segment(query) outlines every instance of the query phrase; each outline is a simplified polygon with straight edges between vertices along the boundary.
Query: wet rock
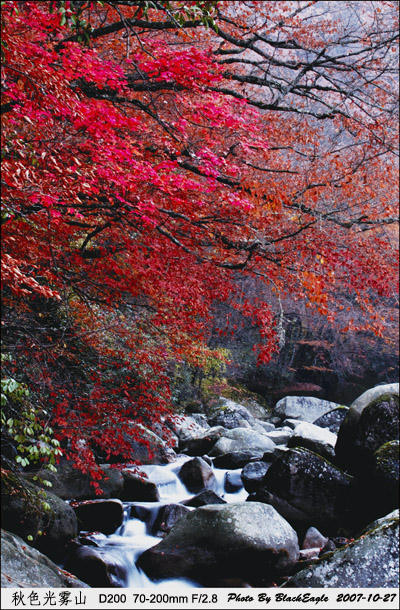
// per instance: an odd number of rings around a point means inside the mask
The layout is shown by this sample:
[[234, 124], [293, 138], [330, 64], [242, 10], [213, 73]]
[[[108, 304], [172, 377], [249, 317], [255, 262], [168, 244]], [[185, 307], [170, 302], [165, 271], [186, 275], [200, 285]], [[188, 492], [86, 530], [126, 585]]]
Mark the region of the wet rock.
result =
[[200, 492], [193, 497], [187, 500], [182, 501], [181, 504], [191, 507], [198, 507], [207, 505], [212, 504], [226, 504], [227, 502], [212, 490], [207, 489]]
[[232, 470], [243, 467], [250, 462], [261, 459], [263, 452], [259, 452], [254, 455], [254, 451], [237, 451], [235, 452], [231, 452], [218, 456], [214, 458], [213, 463], [216, 468], [227, 469]]
[[264, 435], [257, 432], [251, 429], [237, 428], [226, 431], [222, 437], [218, 440], [209, 454], [213, 457], [236, 451], [250, 451], [259, 454], [262, 452], [271, 451], [275, 448], [275, 444]]
[[181, 480], [189, 491], [193, 493], [197, 493], [203, 489], [211, 489], [216, 490], [217, 486], [217, 481], [211, 467], [200, 457], [196, 457], [184, 463], [180, 470], [178, 475]]
[[340, 406], [336, 403], [331, 402], [314, 397], [304, 396], [287, 396], [278, 401], [272, 414], [281, 418], [281, 419], [292, 418], [312, 423], [317, 419], [326, 413]]
[[259, 488], [264, 477], [271, 464], [271, 463], [261, 461], [257, 461], [248, 464], [244, 467], [241, 473], [241, 477], [243, 484], [244, 488], [250, 493], [256, 492]]
[[[352, 468], [353, 462], [356, 458], [357, 451], [354, 448], [357, 438], [358, 433], [359, 421], [364, 410], [374, 401], [385, 395], [399, 395], [399, 383], [395, 384], [386, 384], [369, 389], [356, 399], [351, 405], [340, 427], [337, 441], [335, 449], [337, 463], [344, 468]], [[376, 449], [386, 441], [395, 440], [396, 436], [382, 441], [374, 448]]]
[[287, 444], [288, 448], [297, 447], [303, 447], [328, 459], [332, 460], [335, 456], [335, 445], [337, 440], [337, 436], [328, 430], [307, 422], [303, 422], [295, 428]]
[[212, 586], [222, 578], [240, 577], [251, 584], [259, 584], [273, 575], [284, 572], [297, 561], [299, 553], [297, 535], [287, 522], [271, 507], [260, 503], [239, 503], [224, 505], [213, 505], [197, 508], [181, 519], [161, 543], [145, 551], [138, 560], [138, 565], [152, 578], [163, 578], [184, 577], [193, 578], [206, 586]]
[[182, 453], [192, 456], [201, 456], [205, 454], [209, 454], [214, 445], [225, 432], [225, 428], [221, 426], [217, 426], [208, 429], [197, 436], [187, 441], [182, 448]]
[[399, 514], [398, 509], [377, 522], [373, 523], [362, 536], [349, 544], [322, 558], [311, 566], [299, 572], [283, 586], [293, 588], [398, 588], [398, 582]]
[[97, 500], [89, 500], [81, 502], [72, 502], [71, 506], [75, 512], [78, 520], [79, 529], [87, 531], [99, 531], [105, 534], [111, 534], [123, 523], [123, 506], [121, 501], [116, 499], [112, 499], [104, 500], [101, 499]]
[[1, 588], [85, 588], [87, 585], [71, 574], [60, 568], [47, 557], [37, 550], [31, 547], [21, 538], [15, 534], [2, 530], [1, 535], [2, 566], [1, 577]]
[[313, 422], [313, 424], [322, 428], [326, 428], [335, 434], [338, 434], [339, 429], [349, 409], [345, 406], [340, 406], [336, 408], [323, 415]]
[[151, 535], [159, 537], [164, 537], [170, 532], [172, 528], [186, 513], [190, 512], [190, 509], [186, 506], [182, 504], [169, 504], [160, 507], [155, 520], [151, 528]]
[[160, 499], [159, 493], [155, 483], [138, 475], [128, 470], [124, 470], [122, 473], [124, 483], [119, 498], [123, 501], [143, 501], [158, 502]]
[[117, 588], [124, 587], [126, 582], [129, 568], [124, 562], [123, 558], [118, 556], [113, 556], [104, 549], [100, 547], [96, 548], [91, 546], [82, 545], [75, 541], [70, 544], [64, 564], [67, 570], [73, 571], [79, 578], [92, 587], [105, 588]]
[[230, 471], [225, 474], [224, 483], [224, 490], [228, 493], [234, 493], [243, 487], [243, 483], [240, 474], [241, 476], [241, 471]]
[[348, 523], [352, 514], [352, 507], [353, 501], [352, 490], [353, 478], [339, 469], [322, 457], [305, 448], [290, 449], [283, 455], [274, 461], [265, 476], [259, 489], [255, 495], [256, 499], [270, 503], [295, 527], [305, 531], [310, 526], [320, 527], [328, 533], [335, 534], [338, 527]]

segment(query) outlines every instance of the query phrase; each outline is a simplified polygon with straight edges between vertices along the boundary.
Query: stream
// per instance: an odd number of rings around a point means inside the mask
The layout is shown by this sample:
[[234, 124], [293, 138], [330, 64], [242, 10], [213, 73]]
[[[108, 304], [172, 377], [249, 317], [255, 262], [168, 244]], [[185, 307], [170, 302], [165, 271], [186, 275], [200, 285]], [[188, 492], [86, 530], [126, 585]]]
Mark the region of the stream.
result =
[[[174, 463], [162, 465], [149, 465], [141, 466], [140, 470], [146, 474], [150, 480], [156, 484], [160, 495], [160, 502], [124, 502], [124, 522], [113, 534], [109, 535], [98, 533], [89, 535], [88, 539], [96, 543], [98, 552], [107, 556], [108, 561], [112, 560], [118, 578], [119, 586], [126, 588], [147, 588], [161, 586], [165, 589], [178, 587], [185, 588], [202, 587], [198, 583], [185, 579], [169, 579], [155, 582], [147, 577], [145, 573], [136, 566], [136, 561], [142, 552], [160, 542], [163, 539], [149, 534], [161, 506], [171, 504], [177, 504], [196, 495], [188, 491], [177, 475], [184, 462], [192, 458], [187, 456], [179, 455]], [[225, 486], [226, 473], [240, 473], [241, 469], [236, 470], [214, 469], [214, 473], [218, 486], [214, 491], [227, 502], [241, 502], [246, 500], [248, 494], [243, 487], [234, 493], [227, 493]]]

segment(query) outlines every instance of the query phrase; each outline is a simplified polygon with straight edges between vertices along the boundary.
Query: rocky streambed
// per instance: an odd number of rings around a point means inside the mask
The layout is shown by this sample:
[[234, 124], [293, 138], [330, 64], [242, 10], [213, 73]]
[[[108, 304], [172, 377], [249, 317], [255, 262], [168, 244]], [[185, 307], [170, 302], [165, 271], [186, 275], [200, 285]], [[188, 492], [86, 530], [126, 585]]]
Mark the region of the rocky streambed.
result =
[[[398, 573], [399, 385], [391, 384], [370, 389], [348, 407], [309, 397], [285, 397], [268, 416], [257, 404], [244, 406], [222, 398], [210, 414], [195, 413], [170, 423], [174, 452], [160, 444], [157, 459], [165, 463], [143, 465], [141, 477], [130, 468], [119, 471], [104, 465], [103, 499], [94, 499], [88, 479], [62, 464], [46, 497], [52, 510], [46, 514], [29, 510], [30, 494], [36, 494], [31, 475], [24, 475], [24, 493], [10, 494], [3, 500], [3, 563], [2, 586], [99, 587], [213, 586], [220, 587], [398, 587]], [[31, 546], [25, 543], [30, 534]]]

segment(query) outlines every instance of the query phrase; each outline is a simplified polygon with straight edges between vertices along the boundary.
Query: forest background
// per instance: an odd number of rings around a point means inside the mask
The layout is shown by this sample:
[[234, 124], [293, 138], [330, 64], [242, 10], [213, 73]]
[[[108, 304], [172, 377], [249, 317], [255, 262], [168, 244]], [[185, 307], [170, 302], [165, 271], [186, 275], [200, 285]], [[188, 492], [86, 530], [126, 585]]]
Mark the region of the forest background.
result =
[[3, 1], [2, 7], [2, 412], [3, 468], [29, 468], [38, 461], [52, 469], [62, 453], [96, 479], [98, 457], [124, 453], [132, 461], [132, 440], [146, 441], [139, 423], [161, 432], [164, 419], [188, 409], [207, 408], [219, 394], [238, 399], [255, 391], [267, 407], [286, 394], [311, 394], [346, 403], [375, 383], [396, 381], [398, 370], [398, 2], [267, 2]]

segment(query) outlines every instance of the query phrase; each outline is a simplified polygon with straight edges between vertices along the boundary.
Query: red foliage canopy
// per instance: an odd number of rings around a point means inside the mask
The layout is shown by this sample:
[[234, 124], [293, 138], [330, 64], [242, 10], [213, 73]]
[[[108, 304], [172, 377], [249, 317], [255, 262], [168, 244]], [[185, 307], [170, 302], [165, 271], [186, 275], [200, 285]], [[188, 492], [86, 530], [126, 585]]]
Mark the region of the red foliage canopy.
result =
[[[166, 362], [182, 358], [200, 366], [207, 356], [205, 342], [214, 300], [224, 301], [260, 326], [262, 341], [256, 348], [259, 362], [266, 363], [279, 344], [279, 320], [275, 303], [248, 299], [237, 287], [237, 273], [244, 273], [266, 284], [276, 294], [304, 300], [334, 323], [336, 311], [360, 306], [367, 315], [365, 325], [381, 335], [385, 328], [373, 301], [396, 293], [396, 234], [386, 229], [396, 220], [397, 184], [393, 153], [397, 134], [392, 87], [396, 3], [382, 1], [380, 13], [366, 15], [363, 30], [351, 29], [352, 19], [319, 12], [318, 2], [159, 2], [145, 12], [141, 2], [3, 2], [2, 133], [3, 151], [3, 281], [6, 307], [21, 315], [39, 299], [59, 299], [70, 323], [70, 335], [47, 336], [45, 343], [25, 336], [18, 349], [30, 351], [40, 363], [40, 374], [52, 392], [52, 413], [61, 438], [69, 438], [83, 468], [92, 455], [82, 450], [81, 437], [102, 444], [111, 452], [114, 444], [127, 445], [123, 435], [128, 420], [160, 416], [170, 405]], [[48, 361], [72, 357], [79, 367], [83, 354], [71, 354], [72, 341], [77, 338], [97, 356], [85, 373], [93, 388], [87, 397], [59, 384], [46, 374]], [[114, 378], [103, 378], [109, 368], [113, 361]]]

